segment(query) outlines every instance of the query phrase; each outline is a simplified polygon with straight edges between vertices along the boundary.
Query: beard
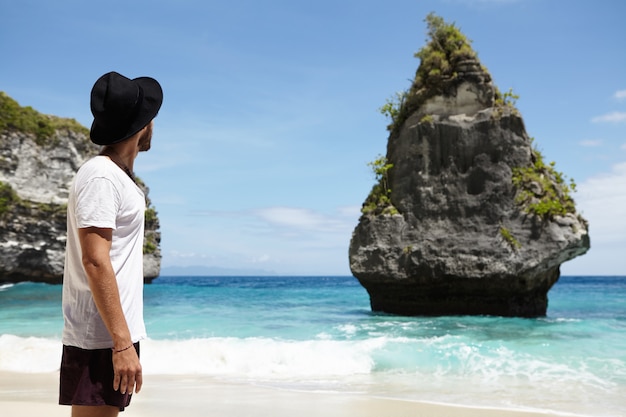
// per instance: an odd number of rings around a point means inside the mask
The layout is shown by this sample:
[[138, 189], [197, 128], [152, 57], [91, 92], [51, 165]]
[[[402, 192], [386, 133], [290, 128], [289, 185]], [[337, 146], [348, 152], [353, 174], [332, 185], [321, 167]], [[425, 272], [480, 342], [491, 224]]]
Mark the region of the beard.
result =
[[152, 130], [152, 123], [149, 123], [146, 128], [141, 135], [138, 141], [138, 148], [139, 152], [143, 152], [147, 151], [151, 148]]

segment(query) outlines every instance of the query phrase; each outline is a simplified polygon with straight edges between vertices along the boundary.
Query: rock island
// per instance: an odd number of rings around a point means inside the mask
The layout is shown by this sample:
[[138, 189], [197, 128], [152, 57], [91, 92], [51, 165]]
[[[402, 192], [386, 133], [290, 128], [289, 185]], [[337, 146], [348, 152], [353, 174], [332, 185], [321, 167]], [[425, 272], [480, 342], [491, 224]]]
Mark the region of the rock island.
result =
[[590, 246], [587, 222], [577, 213], [571, 194], [576, 186], [542, 157], [526, 132], [524, 122], [515, 105], [516, 95], [510, 90], [504, 94], [493, 84], [491, 75], [480, 62], [469, 41], [455, 26], [432, 14], [426, 18], [430, 40], [416, 55], [421, 61], [410, 88], [381, 109], [391, 118], [386, 155], [372, 163], [378, 181], [363, 204], [362, 213], [350, 242], [349, 257], [351, 271], [370, 295], [371, 310], [402, 315], [491, 315], [533, 317], [546, 315], [548, 303], [548, 292], [559, 278], [562, 263], [586, 252]]

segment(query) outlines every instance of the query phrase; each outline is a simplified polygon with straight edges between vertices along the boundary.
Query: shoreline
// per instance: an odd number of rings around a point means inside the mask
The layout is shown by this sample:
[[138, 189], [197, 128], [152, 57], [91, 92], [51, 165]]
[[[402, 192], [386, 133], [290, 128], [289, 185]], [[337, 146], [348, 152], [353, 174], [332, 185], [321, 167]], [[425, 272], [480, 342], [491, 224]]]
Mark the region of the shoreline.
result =
[[[198, 375], [146, 375], [142, 391], [134, 396], [130, 405], [121, 416], [154, 417], [164, 417], [172, 415], [181, 415], [186, 417], [223, 416], [243, 417], [247, 416], [270, 415], [277, 417], [291, 417], [295, 415], [302, 417], [370, 417], [411, 415], [425, 417], [550, 417], [573, 414], [552, 413], [541, 411], [518, 410], [483, 407], [476, 407], [416, 401], [360, 394], [295, 391], [245, 383], [224, 382]], [[0, 408], [7, 417], [20, 417], [43, 415], [50, 417], [66, 417], [70, 415], [70, 407], [57, 405], [58, 385], [58, 372], [28, 374], [1, 371], [0, 376]]]

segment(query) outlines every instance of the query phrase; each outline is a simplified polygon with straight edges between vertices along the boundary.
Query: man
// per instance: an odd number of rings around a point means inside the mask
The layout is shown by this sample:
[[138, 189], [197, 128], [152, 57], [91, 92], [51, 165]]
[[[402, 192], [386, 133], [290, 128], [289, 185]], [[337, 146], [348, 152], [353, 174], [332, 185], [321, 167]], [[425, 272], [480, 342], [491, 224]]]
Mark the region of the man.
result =
[[131, 79], [111, 71], [99, 78], [91, 90], [91, 109], [94, 119], [90, 133], [91, 142], [103, 146], [101, 153], [88, 161], [78, 170], [70, 189], [67, 213], [67, 241], [63, 289], [63, 306], [64, 322], [59, 404], [72, 406], [72, 417], [101, 417], [116, 416], [129, 404], [132, 393], [141, 391], [142, 373], [139, 357], [139, 340], [146, 337], [143, 315], [143, 249], [145, 196], [134, 180], [133, 165], [138, 152], [150, 150], [153, 120], [161, 107], [163, 96], [161, 87], [156, 80], [146, 77]]

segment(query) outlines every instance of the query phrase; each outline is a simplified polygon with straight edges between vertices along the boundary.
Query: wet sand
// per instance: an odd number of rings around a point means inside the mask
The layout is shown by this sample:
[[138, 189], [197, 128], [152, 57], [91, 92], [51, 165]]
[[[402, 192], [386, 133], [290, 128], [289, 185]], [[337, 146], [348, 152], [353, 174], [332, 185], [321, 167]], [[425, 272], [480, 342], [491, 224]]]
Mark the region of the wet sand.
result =
[[[378, 417], [385, 416], [440, 417], [535, 417], [557, 415], [539, 412], [467, 407], [411, 401], [355, 394], [306, 392], [286, 390], [248, 384], [225, 383], [201, 376], [168, 376], [146, 375], [142, 392], [133, 396], [131, 405], [121, 415], [127, 417], [169, 417], [173, 415], [184, 417], [216, 416], [249, 417], [267, 416], [278, 417]], [[34, 416], [65, 417], [70, 416], [70, 407], [57, 405], [58, 385], [58, 373], [32, 374], [0, 372], [0, 408], [4, 417], [30, 417]]]

